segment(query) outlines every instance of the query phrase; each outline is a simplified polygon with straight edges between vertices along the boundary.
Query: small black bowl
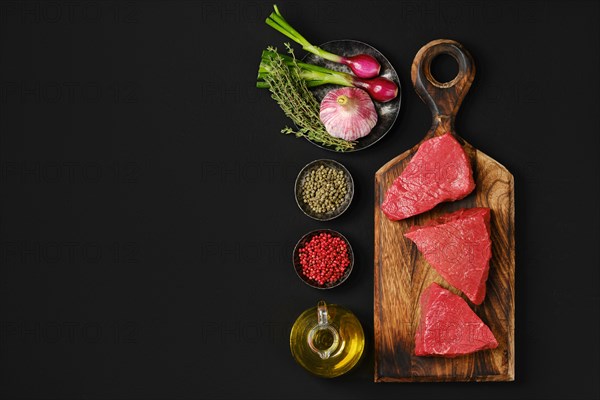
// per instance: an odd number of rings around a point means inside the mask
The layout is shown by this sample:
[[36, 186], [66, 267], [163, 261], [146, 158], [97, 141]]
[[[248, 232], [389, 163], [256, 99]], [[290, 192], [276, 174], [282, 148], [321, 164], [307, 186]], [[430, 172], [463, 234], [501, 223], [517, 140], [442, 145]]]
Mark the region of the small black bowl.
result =
[[[327, 159], [320, 159], [311, 162], [304, 166], [296, 178], [294, 192], [297, 205], [302, 210], [304, 214], [314, 219], [321, 221], [327, 221], [336, 218], [345, 212], [349, 207], [354, 195], [354, 184], [352, 176], [346, 168], [340, 163], [336, 161]], [[312, 210], [302, 199], [302, 187], [308, 174], [313, 170], [315, 170], [321, 166], [324, 166], [343, 171], [348, 190], [344, 199], [340, 205], [333, 211], [322, 213], [318, 213]]]
[[[293, 252], [293, 263], [295, 271], [299, 278], [305, 283], [313, 288], [322, 289], [330, 289], [338, 286], [346, 280], [352, 272], [354, 264], [354, 257], [353, 250], [347, 238], [337, 231], [328, 229], [318, 229], [305, 234], [297, 243]], [[345, 242], [347, 246], [350, 263], [345, 271], [343, 276], [333, 283], [328, 283], [321, 285], [315, 281], [305, 276], [302, 272], [302, 268], [299, 257], [299, 250], [313, 237], [322, 233], [328, 233], [335, 237], [341, 238]]]

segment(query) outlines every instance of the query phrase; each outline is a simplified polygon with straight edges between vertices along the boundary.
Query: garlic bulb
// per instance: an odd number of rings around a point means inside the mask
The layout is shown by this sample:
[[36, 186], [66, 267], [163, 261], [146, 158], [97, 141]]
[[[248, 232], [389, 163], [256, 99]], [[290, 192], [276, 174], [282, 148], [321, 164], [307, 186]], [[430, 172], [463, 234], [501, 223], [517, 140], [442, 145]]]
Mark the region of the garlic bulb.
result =
[[335, 137], [350, 141], [366, 136], [373, 128], [376, 124], [378, 117], [373, 102], [367, 92], [361, 89], [345, 87], [338, 89], [332, 90], [326, 94], [321, 103], [320, 108], [320, 118], [329, 134]]

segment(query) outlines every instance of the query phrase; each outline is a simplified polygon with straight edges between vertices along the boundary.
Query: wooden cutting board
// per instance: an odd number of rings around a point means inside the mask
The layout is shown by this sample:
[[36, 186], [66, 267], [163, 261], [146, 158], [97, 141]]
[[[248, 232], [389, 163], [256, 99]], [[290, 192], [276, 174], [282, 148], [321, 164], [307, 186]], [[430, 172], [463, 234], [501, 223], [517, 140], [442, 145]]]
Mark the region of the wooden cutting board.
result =
[[[514, 183], [512, 174], [503, 166], [459, 137], [454, 130], [455, 116], [474, 78], [475, 68], [471, 55], [458, 42], [442, 39], [430, 42], [417, 53], [411, 68], [411, 75], [416, 92], [432, 111], [433, 121], [431, 128], [420, 143], [390, 161], [377, 171], [375, 177], [375, 257], [374, 298], [375, 382], [460, 381], [514, 381], [514, 275], [515, 271], [514, 232]], [[489, 207], [491, 211], [492, 256], [485, 300], [480, 306], [470, 306], [491, 329], [499, 344], [497, 348], [451, 359], [438, 357], [418, 357], [414, 355], [414, 338], [420, 316], [419, 298], [423, 290], [434, 281], [458, 294], [425, 260], [411, 241], [403, 237], [408, 228], [457, 209], [472, 207]], [[443, 203], [423, 214], [400, 221], [390, 221], [380, 209], [387, 190], [404, 169], [423, 141], [450, 131], [463, 146], [472, 163], [476, 189], [464, 199], [454, 202]], [[459, 65], [458, 75], [451, 82], [439, 83], [433, 78], [430, 71], [431, 62], [438, 54], [452, 55]]]

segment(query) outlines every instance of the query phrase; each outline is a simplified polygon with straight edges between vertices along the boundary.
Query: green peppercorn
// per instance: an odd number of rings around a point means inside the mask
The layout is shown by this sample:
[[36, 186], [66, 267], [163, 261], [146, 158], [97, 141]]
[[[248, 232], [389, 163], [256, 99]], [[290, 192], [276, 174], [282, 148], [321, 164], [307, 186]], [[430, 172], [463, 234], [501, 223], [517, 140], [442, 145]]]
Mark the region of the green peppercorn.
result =
[[333, 212], [342, 205], [348, 191], [347, 181], [343, 171], [332, 167], [322, 165], [307, 174], [305, 179], [301, 186], [301, 197], [304, 203], [314, 212], [319, 214]]

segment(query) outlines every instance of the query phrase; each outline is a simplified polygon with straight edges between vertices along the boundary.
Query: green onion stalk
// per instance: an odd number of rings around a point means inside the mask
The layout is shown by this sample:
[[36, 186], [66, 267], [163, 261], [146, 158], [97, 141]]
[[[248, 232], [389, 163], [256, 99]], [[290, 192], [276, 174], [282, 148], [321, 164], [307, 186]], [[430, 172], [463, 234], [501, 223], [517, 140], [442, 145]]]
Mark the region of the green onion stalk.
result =
[[375, 77], [379, 74], [381, 67], [380, 63], [372, 56], [367, 54], [362, 54], [346, 57], [334, 54], [326, 51], [312, 44], [307, 40], [288, 23], [283, 17], [279, 11], [278, 7], [274, 4], [274, 10], [266, 20], [267, 24], [276, 30], [302, 46], [305, 51], [312, 53], [322, 58], [330, 61], [348, 66], [357, 77], [364, 78], [371, 78]]
[[[282, 60], [289, 68], [298, 70], [297, 73], [306, 83], [308, 87], [313, 87], [326, 84], [330, 84], [343, 86], [360, 88], [368, 92], [372, 99], [381, 102], [387, 102], [392, 100], [398, 96], [398, 86], [392, 81], [383, 77], [378, 77], [370, 79], [366, 79], [355, 76], [351, 74], [332, 70], [316, 65], [300, 62], [294, 58], [283, 54], [277, 54], [272, 48], [262, 52], [261, 62], [259, 68], [258, 78], [256, 86], [261, 89], [269, 87], [265, 80], [272, 72], [272, 61], [276, 56]], [[289, 43], [285, 46], [290, 49]]]

